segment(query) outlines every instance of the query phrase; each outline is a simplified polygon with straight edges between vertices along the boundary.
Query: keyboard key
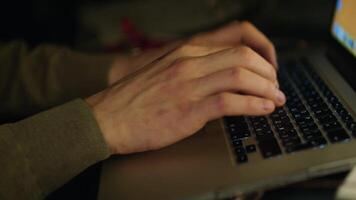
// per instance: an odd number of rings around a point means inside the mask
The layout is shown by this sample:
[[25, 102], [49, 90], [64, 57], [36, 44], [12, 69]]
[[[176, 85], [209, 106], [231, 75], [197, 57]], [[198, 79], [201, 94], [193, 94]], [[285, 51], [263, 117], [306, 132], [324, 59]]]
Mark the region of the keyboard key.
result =
[[343, 121], [343, 122], [348, 123], [346, 122], [354, 121], [350, 114], [346, 114], [342, 116], [341, 117]]
[[287, 123], [281, 124], [275, 127], [277, 132], [278, 132], [278, 133], [282, 131], [286, 131], [293, 130], [294, 129], [293, 125], [289, 122]]
[[313, 111], [313, 112], [316, 118], [319, 118], [325, 115], [330, 114], [330, 110], [319, 108], [314, 110]]
[[341, 128], [341, 124], [337, 121], [332, 121], [334, 122], [331, 122], [323, 124], [323, 129], [327, 132], [329, 132], [336, 129], [340, 129]]
[[300, 122], [298, 123], [299, 127], [301, 130], [305, 129], [309, 128], [307, 129], [313, 130], [317, 129], [317, 128], [316, 124], [312, 121], [308, 122], [303, 123], [305, 122]]
[[235, 123], [244, 123], [245, 121], [244, 117], [240, 116], [236, 117], [226, 117], [224, 118], [226, 123], [228, 124]]
[[274, 139], [274, 135], [273, 132], [269, 133], [263, 132], [259, 133], [256, 133], [256, 140], [258, 141], [265, 140]]
[[266, 117], [262, 116], [258, 116], [260, 117], [251, 117], [249, 118], [251, 122], [259, 122], [266, 123], [267, 121]]
[[336, 110], [340, 109], [343, 109], [344, 108], [342, 104], [339, 102], [333, 102], [335, 103], [331, 103], [334, 109], [335, 108]]
[[242, 141], [240, 140], [233, 140], [232, 143], [234, 147], [242, 147]]
[[285, 146], [294, 146], [300, 144], [301, 142], [300, 138], [297, 136], [289, 138], [285, 139], [282, 139], [282, 144]]
[[349, 122], [347, 123], [346, 124], [348, 129], [352, 131], [355, 130], [356, 130], [356, 122]]
[[286, 131], [281, 131], [278, 133], [280, 137], [282, 140], [284, 139], [298, 136], [298, 135], [295, 130], [296, 129], [293, 129], [288, 131], [284, 130]]
[[229, 126], [228, 128], [228, 132], [233, 135], [236, 135], [238, 130], [237, 129], [235, 126]]
[[344, 108], [340, 108], [335, 111], [341, 116], [349, 114], [348, 111]]
[[242, 138], [240, 138], [236, 135], [231, 135], [230, 133], [230, 137], [232, 141], [240, 140]]
[[275, 112], [279, 114], [280, 115], [286, 115], [286, 113], [282, 107], [278, 107], [280, 108], [276, 108]]
[[353, 136], [356, 137], [356, 130], [353, 130], [352, 133]]
[[247, 123], [243, 121], [244, 122], [240, 121], [235, 121], [231, 122], [227, 122], [225, 124], [227, 125], [225, 126], [229, 128], [232, 127], [237, 128], [241, 130], [244, 129], [248, 129], [248, 127]]
[[298, 125], [305, 122], [306, 123], [310, 122], [314, 122], [313, 118], [309, 115], [307, 116], [306, 116], [303, 118], [298, 118], [294, 120], [298, 123]]
[[339, 101], [339, 99], [337, 97], [333, 95], [329, 95], [327, 99], [330, 103], [340, 102]]
[[234, 150], [237, 155], [244, 154], [246, 153], [245, 149], [242, 147], [236, 147]]
[[313, 130], [308, 132], [304, 132], [303, 135], [304, 139], [307, 140], [313, 140], [311, 139], [322, 137], [322, 132], [321, 134], [320, 130], [316, 129], [318, 130]]
[[256, 129], [265, 130], [271, 129], [270, 128], [269, 124], [265, 123], [258, 123], [257, 125], [253, 125], [255, 131], [258, 132], [260, 131], [258, 130]]
[[317, 97], [312, 97], [306, 98], [306, 100], [309, 104], [309, 105], [322, 101], [321, 97], [319, 96], [315, 96]]
[[[287, 101], [285, 106], [277, 109], [268, 116], [244, 117], [228, 117], [224, 118], [226, 127], [230, 134], [232, 144], [234, 147], [237, 163], [243, 163], [248, 162], [248, 153], [257, 152], [257, 147], [264, 158], [268, 158], [282, 154], [282, 148], [288, 153], [296, 152], [301, 150], [322, 147], [329, 143], [334, 143], [350, 139], [348, 131], [356, 138], [356, 125], [352, 117], [342, 104], [315, 71], [311, 67], [305, 68], [298, 62], [293, 62], [294, 64], [289, 67], [283, 67], [279, 72], [280, 88], [286, 95]], [[246, 145], [244, 141], [245, 138], [251, 137], [251, 134], [256, 137], [257, 144], [252, 144]], [[319, 126], [326, 132], [325, 137], [321, 132]], [[279, 142], [275, 137], [274, 129], [278, 136]], [[347, 131], [343, 130], [343, 126], [347, 127]], [[297, 130], [301, 132], [301, 135], [297, 134]], [[271, 120], [271, 125], [268, 120]]]
[[296, 121], [305, 119], [306, 117], [310, 117], [310, 115], [309, 114], [305, 115], [299, 114], [301, 113], [295, 113], [297, 114], [292, 114], [292, 115]]
[[318, 128], [315, 124], [314, 126], [309, 126], [301, 128], [300, 127], [300, 131], [304, 134], [315, 131], [316, 130], [318, 130]]
[[273, 135], [273, 133], [270, 127], [267, 128], [263, 129], [258, 128], [256, 129], [255, 130], [255, 134], [258, 135]]
[[286, 152], [289, 153], [290, 153], [303, 150], [309, 149], [313, 147], [310, 143], [302, 143], [294, 146], [290, 146], [286, 147]]
[[248, 129], [248, 126], [244, 118], [242, 117], [225, 117], [225, 126], [229, 129], [231, 129], [230, 132], [234, 132], [236, 129], [240, 130], [244, 130]]
[[329, 114], [322, 116], [318, 118], [318, 121], [322, 124], [328, 123], [330, 122], [337, 121], [336, 117], [332, 114]]
[[244, 163], [248, 162], [248, 158], [246, 154], [239, 154], [241, 155], [237, 155], [237, 162], [240, 163]]
[[320, 137], [309, 140], [308, 139], [308, 143], [315, 147], [320, 146], [326, 145], [327, 143], [326, 139], [322, 136]]
[[242, 131], [237, 131], [234, 133], [232, 133], [234, 136], [235, 134], [238, 139], [242, 139], [247, 138], [251, 136], [251, 134], [249, 130], [240, 130]]
[[277, 141], [275, 138], [269, 138], [271, 139], [267, 139], [258, 141], [258, 146], [263, 157], [266, 158], [267, 158], [279, 155], [282, 153]]
[[332, 143], [344, 141], [350, 139], [350, 138], [344, 129], [340, 128], [339, 129], [335, 129], [329, 132], [327, 132], [327, 135], [331, 143], [332, 141]]
[[246, 148], [246, 152], [249, 153], [257, 152], [256, 151], [256, 146], [254, 145], [248, 145], [244, 148]]
[[309, 104], [309, 105], [312, 110], [317, 109], [326, 109], [329, 107], [321, 100], [318, 102], [314, 102], [311, 104]]

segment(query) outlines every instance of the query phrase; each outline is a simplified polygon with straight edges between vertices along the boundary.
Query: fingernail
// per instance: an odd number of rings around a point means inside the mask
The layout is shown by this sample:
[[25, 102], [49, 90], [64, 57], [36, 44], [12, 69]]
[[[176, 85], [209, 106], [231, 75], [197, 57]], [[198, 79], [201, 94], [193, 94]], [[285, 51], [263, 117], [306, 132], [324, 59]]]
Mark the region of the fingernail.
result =
[[283, 94], [284, 93], [279, 90], [277, 90], [276, 95], [277, 101], [280, 103], [284, 103], [286, 99], [285, 95]]
[[263, 104], [263, 109], [267, 111], [268, 111], [272, 110], [274, 106], [272, 102], [270, 101], [265, 101]]

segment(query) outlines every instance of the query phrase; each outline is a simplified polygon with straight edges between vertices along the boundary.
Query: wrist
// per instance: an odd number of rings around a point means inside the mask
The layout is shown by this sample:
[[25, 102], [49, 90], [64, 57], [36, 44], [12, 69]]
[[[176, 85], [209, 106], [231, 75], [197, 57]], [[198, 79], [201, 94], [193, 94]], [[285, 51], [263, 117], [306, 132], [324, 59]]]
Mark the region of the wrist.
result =
[[103, 138], [111, 154], [115, 154], [117, 152], [115, 146], [110, 142], [112, 141], [109, 136], [109, 132], [108, 128], [106, 128], [104, 116], [102, 112], [100, 110], [99, 106], [103, 99], [106, 94], [104, 93], [106, 92], [105, 90], [103, 91], [98, 93], [85, 99], [86, 103], [88, 104], [100, 130]]

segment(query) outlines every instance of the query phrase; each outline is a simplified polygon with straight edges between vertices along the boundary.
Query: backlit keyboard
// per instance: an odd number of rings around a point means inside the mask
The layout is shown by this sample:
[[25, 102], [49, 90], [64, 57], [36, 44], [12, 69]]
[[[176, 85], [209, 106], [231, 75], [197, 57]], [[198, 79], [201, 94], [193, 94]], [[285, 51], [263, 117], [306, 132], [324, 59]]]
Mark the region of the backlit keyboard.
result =
[[[338, 99], [314, 70], [309, 67], [304, 67], [308, 64], [300, 64], [291, 62], [282, 67], [279, 72], [279, 81], [281, 89], [286, 95], [287, 99], [286, 105], [277, 109], [271, 114], [267, 116], [247, 117], [224, 117], [225, 125], [235, 153], [237, 163], [246, 163], [250, 154], [260, 152], [263, 158], [271, 158], [280, 155], [294, 153], [302, 150], [314, 148], [321, 148], [334, 143], [345, 142], [356, 136], [356, 124], [353, 118]], [[247, 142], [251, 137], [255, 138], [255, 143]]]

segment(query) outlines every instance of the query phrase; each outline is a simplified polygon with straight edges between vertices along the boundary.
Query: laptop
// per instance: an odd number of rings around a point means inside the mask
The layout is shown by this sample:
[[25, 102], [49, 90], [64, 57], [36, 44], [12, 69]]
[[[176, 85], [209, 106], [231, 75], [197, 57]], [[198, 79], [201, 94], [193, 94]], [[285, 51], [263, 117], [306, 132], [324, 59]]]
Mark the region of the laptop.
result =
[[98, 196], [99, 200], [117, 199], [144, 200], [175, 199], [222, 199], [249, 192], [268, 189], [316, 177], [347, 170], [356, 164], [356, 95], [355, 91], [356, 79], [356, 27], [355, 23], [356, 15], [356, 0], [337, 0], [330, 28], [331, 40], [320, 46], [303, 49], [298, 49], [288, 52], [280, 52], [280, 69], [278, 73], [281, 87], [287, 97], [287, 102], [285, 106], [277, 109], [271, 114], [267, 116], [243, 116], [227, 117], [210, 122], [195, 135], [169, 147], [160, 150], [123, 156], [115, 156], [103, 163]]

